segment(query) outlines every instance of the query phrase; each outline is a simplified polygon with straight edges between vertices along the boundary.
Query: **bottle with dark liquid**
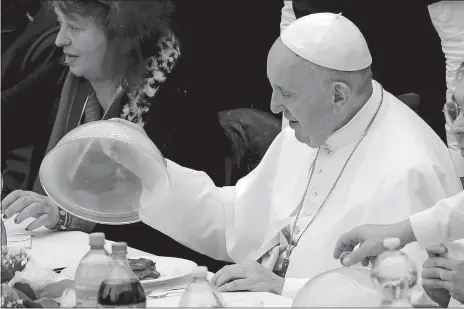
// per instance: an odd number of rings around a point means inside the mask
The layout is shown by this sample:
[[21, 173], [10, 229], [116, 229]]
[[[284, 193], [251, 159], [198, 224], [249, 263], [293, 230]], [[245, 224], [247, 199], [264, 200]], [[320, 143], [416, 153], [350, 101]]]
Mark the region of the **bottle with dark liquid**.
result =
[[146, 308], [146, 296], [138, 277], [134, 274], [129, 265], [127, 259], [127, 244], [123, 242], [119, 242], [112, 245], [112, 253], [113, 257], [116, 261], [116, 265], [102, 283], [98, 293], [98, 306], [101, 308], [115, 308], [119, 307], [130, 308]]

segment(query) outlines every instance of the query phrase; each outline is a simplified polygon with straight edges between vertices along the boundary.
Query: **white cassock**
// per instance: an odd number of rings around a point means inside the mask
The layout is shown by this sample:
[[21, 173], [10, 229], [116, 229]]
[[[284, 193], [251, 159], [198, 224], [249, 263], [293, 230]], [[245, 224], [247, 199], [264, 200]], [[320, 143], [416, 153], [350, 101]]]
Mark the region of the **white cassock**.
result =
[[[348, 164], [335, 189], [317, 218], [302, 236], [291, 256], [284, 287], [283, 295], [292, 296], [309, 279], [321, 273], [342, 266], [332, 256], [335, 245], [340, 235], [361, 224], [384, 224], [397, 222], [431, 206], [440, 200], [454, 195], [461, 191], [462, 187], [446, 146], [426, 123], [403, 103], [385, 90], [383, 104], [369, 131]], [[279, 252], [287, 242], [282, 231], [288, 230], [294, 219], [296, 209], [306, 187], [308, 171], [317, 151], [297, 141], [291, 128], [287, 128], [278, 135], [257, 168], [232, 187], [218, 188], [205, 173], [182, 167], [168, 160], [168, 170], [171, 176], [172, 191], [168, 199], [139, 212], [143, 222], [168, 235], [179, 242], [199, 252], [217, 259], [239, 263], [249, 260], [259, 260], [270, 269], [282, 262], [282, 256]], [[297, 226], [298, 238], [334, 183], [350, 153], [377, 109], [381, 95], [381, 86], [373, 80], [373, 94], [365, 105], [349, 123], [329, 137], [319, 156], [308, 192]], [[421, 269], [427, 255], [416, 243], [404, 248]]]

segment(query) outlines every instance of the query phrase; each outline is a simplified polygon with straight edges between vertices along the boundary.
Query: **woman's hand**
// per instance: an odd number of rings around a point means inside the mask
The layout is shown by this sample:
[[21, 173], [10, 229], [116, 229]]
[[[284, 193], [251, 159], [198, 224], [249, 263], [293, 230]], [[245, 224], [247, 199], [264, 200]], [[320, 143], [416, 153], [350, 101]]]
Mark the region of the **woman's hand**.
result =
[[59, 207], [48, 197], [29, 191], [16, 190], [3, 199], [1, 207], [4, 218], [9, 218], [18, 213], [17, 217], [16, 217], [14, 222], [18, 224], [30, 217], [37, 218], [27, 226], [26, 230], [30, 231], [38, 228], [44, 226], [49, 229], [51, 229], [59, 222]]

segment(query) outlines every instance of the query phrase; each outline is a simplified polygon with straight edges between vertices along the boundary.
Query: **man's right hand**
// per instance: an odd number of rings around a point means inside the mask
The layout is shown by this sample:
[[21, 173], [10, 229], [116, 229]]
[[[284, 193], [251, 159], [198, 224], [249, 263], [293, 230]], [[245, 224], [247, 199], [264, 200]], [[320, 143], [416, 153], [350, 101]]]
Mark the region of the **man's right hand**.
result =
[[[424, 268], [422, 274], [423, 280], [422, 284], [424, 289], [427, 294], [431, 299], [445, 309], [448, 305], [450, 300], [450, 294], [448, 290], [444, 288], [434, 287], [434, 280], [430, 280], [430, 274], [431, 270], [426, 267], [426, 263], [424, 263]], [[436, 245], [438, 246], [433, 246], [427, 249], [427, 251], [429, 258], [439, 257], [446, 258], [448, 252], [446, 246], [442, 245]]]
[[5, 219], [13, 216], [14, 214], [19, 213], [15, 219], [15, 223], [19, 224], [26, 219], [30, 217], [37, 218], [25, 228], [30, 231], [38, 228], [42, 226], [51, 229], [59, 222], [59, 207], [47, 196], [45, 196], [29, 191], [16, 190], [5, 197], [2, 201], [1, 209]]
[[[387, 225], [362, 225], [346, 233], [340, 237], [336, 245], [333, 256], [335, 259], [339, 259], [343, 252], [351, 252], [342, 261], [344, 266], [351, 266], [360, 262], [365, 266], [369, 266], [369, 260], [376, 257], [384, 251], [383, 241], [387, 238], [396, 237], [400, 239], [402, 248], [409, 243], [415, 241], [415, 237], [412, 228], [408, 219], [398, 223]], [[354, 251], [352, 250], [359, 244], [360, 244], [359, 248]]]

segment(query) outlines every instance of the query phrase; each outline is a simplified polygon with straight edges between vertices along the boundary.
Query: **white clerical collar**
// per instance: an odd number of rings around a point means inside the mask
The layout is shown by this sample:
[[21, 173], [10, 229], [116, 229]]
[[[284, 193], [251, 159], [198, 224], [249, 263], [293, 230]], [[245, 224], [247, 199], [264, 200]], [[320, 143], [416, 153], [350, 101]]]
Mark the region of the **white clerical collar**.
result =
[[371, 119], [375, 113], [381, 98], [381, 87], [376, 81], [372, 80], [373, 90], [371, 96], [364, 106], [360, 109], [356, 115], [344, 126], [338, 130], [333, 133], [326, 141], [325, 146], [330, 151], [335, 151], [345, 146], [357, 141], [361, 136], [366, 128]]

